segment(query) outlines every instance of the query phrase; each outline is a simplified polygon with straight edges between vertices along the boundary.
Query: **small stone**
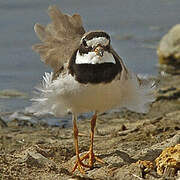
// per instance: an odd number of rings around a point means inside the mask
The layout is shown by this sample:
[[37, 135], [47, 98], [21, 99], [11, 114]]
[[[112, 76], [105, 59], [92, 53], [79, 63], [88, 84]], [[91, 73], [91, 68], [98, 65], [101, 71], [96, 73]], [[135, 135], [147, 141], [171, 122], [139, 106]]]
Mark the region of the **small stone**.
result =
[[121, 131], [127, 130], [127, 128], [123, 123], [120, 128]]
[[3, 128], [8, 127], [7, 123], [0, 117], [0, 127]]
[[128, 166], [127, 165], [123, 166], [120, 170], [119, 168], [118, 171], [115, 177], [115, 179], [119, 179], [121, 177], [122, 180], [127, 180], [138, 179], [142, 179], [144, 178], [144, 174], [143, 169], [142, 169], [140, 164], [132, 163], [132, 164]]
[[26, 155], [21, 159], [21, 162], [26, 162], [28, 166], [31, 166], [29, 167], [33, 166], [41, 168], [42, 167], [50, 167], [55, 168], [56, 166], [56, 164], [52, 161], [45, 157], [39, 153], [32, 151], [28, 150], [30, 151], [27, 151]]
[[154, 168], [154, 166], [152, 162], [150, 161], [145, 161], [147, 160], [141, 161], [143, 160], [139, 160], [135, 163], [138, 164], [142, 165], [145, 169], [146, 168], [150, 170], [153, 170]]

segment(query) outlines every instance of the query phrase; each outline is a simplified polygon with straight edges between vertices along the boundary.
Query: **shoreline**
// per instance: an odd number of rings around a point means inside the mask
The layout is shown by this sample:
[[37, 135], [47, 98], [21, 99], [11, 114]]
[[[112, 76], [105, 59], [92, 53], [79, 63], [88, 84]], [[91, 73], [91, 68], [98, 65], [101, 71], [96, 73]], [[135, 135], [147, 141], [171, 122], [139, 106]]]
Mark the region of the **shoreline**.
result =
[[[156, 93], [157, 100], [153, 103], [149, 113], [145, 115], [123, 110], [122, 112], [105, 113], [98, 117], [95, 135], [94, 148], [97, 155], [104, 160], [106, 164], [101, 164], [95, 163], [95, 168], [87, 171], [84, 177], [77, 171], [73, 174], [70, 172], [73, 166], [73, 162], [75, 159], [75, 151], [73, 141], [73, 132], [71, 127], [65, 128], [54, 127], [43, 124], [36, 124], [26, 121], [19, 121], [17, 118], [7, 123], [7, 127], [0, 124], [0, 179], [86, 179], [120, 179], [138, 179], [137, 177], [148, 179], [160, 179], [161, 177], [157, 175], [155, 169], [153, 177], [149, 172], [144, 172], [136, 162], [139, 160], [154, 161], [166, 146], [178, 144], [173, 138], [180, 133], [180, 77], [177, 75], [164, 77], [160, 79], [160, 84]], [[79, 142], [80, 152], [88, 151], [89, 145], [90, 119], [83, 119], [78, 122], [78, 127], [81, 134]]]

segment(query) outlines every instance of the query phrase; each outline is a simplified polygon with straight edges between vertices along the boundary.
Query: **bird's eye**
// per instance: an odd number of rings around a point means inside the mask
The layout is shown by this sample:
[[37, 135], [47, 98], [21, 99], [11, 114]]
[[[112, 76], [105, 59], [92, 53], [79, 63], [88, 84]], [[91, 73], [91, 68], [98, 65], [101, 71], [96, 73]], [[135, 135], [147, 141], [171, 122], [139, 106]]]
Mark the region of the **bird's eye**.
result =
[[88, 47], [85, 39], [83, 39], [83, 43], [84, 47], [88, 48], [86, 47]]

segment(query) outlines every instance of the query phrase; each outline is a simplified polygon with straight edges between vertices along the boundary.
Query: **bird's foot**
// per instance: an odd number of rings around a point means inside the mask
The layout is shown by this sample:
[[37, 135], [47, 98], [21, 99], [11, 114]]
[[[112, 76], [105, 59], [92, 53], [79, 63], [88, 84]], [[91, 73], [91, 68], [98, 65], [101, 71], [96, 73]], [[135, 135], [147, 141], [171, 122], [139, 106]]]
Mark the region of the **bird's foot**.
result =
[[78, 169], [83, 175], [85, 172], [84, 170], [83, 167], [88, 168], [90, 167], [82, 162], [84, 159], [78, 158], [76, 161], [76, 162], [72, 170], [73, 173], [78, 167]]
[[[84, 174], [85, 172], [83, 168], [82, 167], [82, 166], [88, 168], [92, 168], [95, 161], [99, 162], [100, 163], [104, 163], [104, 161], [99, 158], [95, 155], [94, 154], [94, 153], [90, 151], [88, 152], [80, 158], [78, 159], [77, 160], [72, 171], [73, 172], [78, 168], [81, 173]], [[88, 159], [89, 164], [87, 165], [82, 162], [83, 160], [87, 159]]]

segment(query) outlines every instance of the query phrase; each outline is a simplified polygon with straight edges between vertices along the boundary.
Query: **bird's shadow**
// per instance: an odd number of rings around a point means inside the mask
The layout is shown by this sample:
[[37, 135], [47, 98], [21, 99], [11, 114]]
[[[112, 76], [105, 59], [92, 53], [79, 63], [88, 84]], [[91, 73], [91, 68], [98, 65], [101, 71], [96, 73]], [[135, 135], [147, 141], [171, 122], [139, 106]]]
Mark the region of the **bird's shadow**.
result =
[[129, 164], [137, 161], [136, 160], [136, 159], [131, 158], [129, 155], [129, 154], [126, 153], [126, 152], [118, 150], [115, 151], [107, 154], [103, 154], [99, 156], [99, 157], [103, 159], [104, 158], [114, 156], [119, 156], [124, 162]]
[[110, 164], [106, 163], [104, 164], [106, 165], [110, 165], [112, 167], [122, 167], [124, 165], [130, 165], [131, 163], [135, 163], [139, 160], [154, 161], [159, 155], [162, 151], [161, 149], [158, 149], [154, 150], [150, 150], [136, 158], [131, 158], [129, 154], [123, 151], [117, 150], [116, 150], [113, 152], [106, 154], [102, 154], [98, 156], [102, 159], [113, 156], [119, 156], [122, 160], [122, 161], [115, 163]]

